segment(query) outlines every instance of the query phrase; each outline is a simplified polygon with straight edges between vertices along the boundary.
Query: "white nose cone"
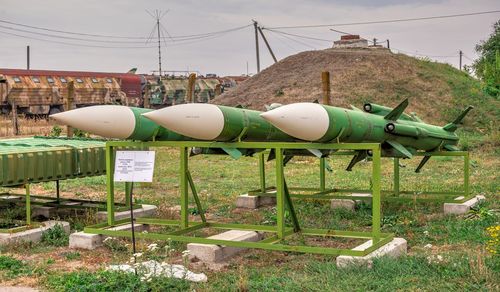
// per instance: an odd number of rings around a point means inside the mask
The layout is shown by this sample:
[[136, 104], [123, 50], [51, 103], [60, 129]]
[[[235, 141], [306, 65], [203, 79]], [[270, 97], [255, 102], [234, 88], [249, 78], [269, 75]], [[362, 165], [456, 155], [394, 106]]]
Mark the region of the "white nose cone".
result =
[[210, 104], [203, 104], [191, 103], [172, 106], [143, 114], [143, 116], [166, 128], [185, 136], [202, 140], [214, 140], [220, 135], [224, 127], [224, 114], [218, 106]]
[[135, 117], [131, 109], [125, 106], [113, 105], [101, 105], [95, 106], [85, 107], [50, 115], [50, 118], [54, 119], [58, 124], [67, 125], [87, 132], [107, 138], [112, 138], [125, 139], [131, 136], [135, 128]]
[[320, 104], [312, 103], [295, 103], [293, 104], [285, 105], [261, 114], [259, 115], [263, 118], [285, 133], [296, 138], [307, 141], [316, 141], [324, 137], [328, 130], [330, 121], [327, 111]]

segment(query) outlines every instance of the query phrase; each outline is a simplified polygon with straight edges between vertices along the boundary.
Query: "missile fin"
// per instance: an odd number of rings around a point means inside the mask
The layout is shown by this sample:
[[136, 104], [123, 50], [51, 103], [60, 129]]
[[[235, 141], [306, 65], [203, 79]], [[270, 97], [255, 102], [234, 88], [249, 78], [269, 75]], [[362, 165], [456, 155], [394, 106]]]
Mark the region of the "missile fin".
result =
[[460, 149], [453, 145], [445, 145], [444, 148], [449, 151], [460, 151]]
[[417, 167], [415, 171], [416, 173], [420, 173], [420, 171], [430, 158], [432, 156], [424, 156], [423, 158]]
[[357, 152], [350, 162], [347, 168], [346, 167], [346, 171], [351, 171], [352, 169], [355, 165], [356, 164], [364, 159], [368, 156], [366, 151], [357, 151]]
[[396, 107], [383, 118], [387, 120], [392, 120], [394, 121], [400, 118], [406, 108], [409, 104], [409, 103], [408, 99], [406, 99], [403, 101]]
[[286, 166], [286, 164], [295, 156], [291, 155], [285, 155], [283, 162], [283, 165]]
[[413, 156], [411, 152], [402, 145], [399, 143], [395, 141], [392, 141], [388, 140], [387, 143], [397, 151], [401, 153], [403, 155], [408, 158], [412, 158]]
[[319, 158], [320, 158], [324, 155], [323, 154], [320, 150], [316, 149], [306, 149], [315, 156]]
[[238, 149], [234, 148], [223, 148], [221, 149], [234, 159], [239, 159], [242, 155], [242, 154]]
[[333, 170], [327, 161], [325, 159], [325, 169], [329, 172], [333, 172]]
[[469, 111], [473, 109], [474, 107], [472, 106], [468, 106], [454, 121], [448, 124], [443, 127], [444, 130], [454, 132], [458, 127], [458, 126], [463, 120]]
[[268, 155], [268, 159], [267, 160], [268, 162], [274, 160], [276, 156], [275, 157], [275, 153], [274, 149], [271, 149]]
[[364, 111], [360, 109], [353, 105], [350, 105], [351, 109], [355, 111], [364, 112]]

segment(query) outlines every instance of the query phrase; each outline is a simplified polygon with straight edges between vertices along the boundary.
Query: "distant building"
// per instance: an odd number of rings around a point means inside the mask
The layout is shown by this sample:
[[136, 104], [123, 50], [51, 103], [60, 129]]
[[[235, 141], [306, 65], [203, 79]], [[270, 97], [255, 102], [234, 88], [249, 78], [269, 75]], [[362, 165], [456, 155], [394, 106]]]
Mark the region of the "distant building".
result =
[[359, 35], [343, 35], [340, 40], [336, 41], [334, 41], [333, 46], [333, 48], [364, 48], [368, 47], [368, 42], [367, 40], [362, 38], [361, 39]]

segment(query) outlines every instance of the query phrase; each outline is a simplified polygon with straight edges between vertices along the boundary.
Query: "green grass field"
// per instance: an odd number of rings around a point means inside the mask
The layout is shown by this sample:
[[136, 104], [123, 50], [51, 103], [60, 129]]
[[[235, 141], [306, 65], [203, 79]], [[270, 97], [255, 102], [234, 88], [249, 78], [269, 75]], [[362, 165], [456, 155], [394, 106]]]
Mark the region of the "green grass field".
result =
[[[413, 291], [474, 290], [494, 291], [500, 289], [500, 256], [488, 251], [487, 247], [499, 249], [498, 240], [494, 243], [486, 228], [499, 225], [500, 193], [498, 173], [500, 161], [496, 148], [479, 147], [481, 141], [462, 134], [464, 143], [471, 151], [471, 189], [474, 194], [484, 194], [488, 200], [466, 216], [443, 215], [441, 203], [383, 203], [382, 232], [392, 232], [408, 241], [408, 255], [398, 259], [382, 258], [375, 261], [371, 270], [365, 267], [336, 268], [334, 256], [327, 256], [254, 250], [241, 254], [220, 270], [210, 270], [199, 263], [189, 263], [189, 269], [208, 274], [208, 282], [199, 284], [159, 277], [149, 282], [141, 281], [133, 275], [104, 271], [106, 265], [127, 262], [131, 255], [129, 240], [118, 240], [95, 251], [75, 251], [58, 245], [66, 240], [53, 234], [43, 243], [12, 245], [1, 248], [0, 265], [0, 282], [12, 285], [23, 284], [55, 291], [155, 291], [193, 290], [200, 291], [310, 291], [368, 291], [409, 290]], [[276, 210], [272, 207], [265, 207], [258, 210], [238, 210], [234, 204], [237, 196], [259, 185], [257, 158], [244, 158], [236, 160], [223, 156], [195, 156], [190, 159], [190, 169], [206, 214], [213, 221], [273, 225], [276, 219]], [[154, 183], [137, 185], [135, 191], [137, 202], [158, 205], [160, 218], [178, 218], [178, 212], [170, 208], [179, 205], [178, 150], [157, 148], [157, 156]], [[459, 191], [463, 183], [461, 158], [432, 158], [420, 175], [413, 172], [418, 163], [418, 159], [402, 161], [401, 176], [401, 190], [448, 190]], [[293, 201], [303, 227], [328, 228], [347, 230], [369, 230], [371, 222], [371, 207], [363, 204], [356, 211], [332, 210], [328, 201], [298, 200]], [[334, 171], [327, 174], [327, 186], [339, 188], [369, 188], [370, 162], [359, 163], [351, 173], [343, 170], [349, 162], [349, 157], [335, 157], [328, 160]], [[311, 158], [295, 158], [284, 168], [289, 186], [318, 187], [318, 160]], [[105, 177], [94, 177], [61, 182], [63, 196], [105, 200]], [[77, 218], [73, 216], [60, 218], [71, 222], [73, 229], [78, 230], [96, 221], [91, 211]], [[383, 158], [383, 187], [392, 188], [392, 160]], [[171, 243], [169, 247], [176, 249], [166, 257], [169, 262], [180, 263], [185, 244]], [[54, 192], [54, 183], [44, 183], [33, 188], [34, 192], [49, 194]], [[274, 184], [274, 160], [266, 164], [268, 184]], [[124, 185], [117, 185], [117, 200], [123, 200]], [[197, 211], [192, 200], [191, 217], [197, 219]], [[142, 251], [150, 242], [140, 239], [139, 247]], [[347, 244], [341, 241], [337, 245]]]

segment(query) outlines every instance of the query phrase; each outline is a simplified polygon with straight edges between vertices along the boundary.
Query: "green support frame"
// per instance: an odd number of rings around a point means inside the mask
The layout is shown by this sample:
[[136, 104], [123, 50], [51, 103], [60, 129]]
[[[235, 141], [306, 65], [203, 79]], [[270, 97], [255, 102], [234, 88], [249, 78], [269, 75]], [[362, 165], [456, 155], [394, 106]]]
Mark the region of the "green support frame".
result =
[[[381, 190], [381, 200], [390, 202], [397, 201], [399, 202], [412, 201], [447, 203], [462, 203], [469, 200], [475, 196], [471, 194], [469, 185], [470, 170], [469, 153], [465, 151], [448, 152], [442, 151], [439, 152], [419, 152], [414, 155], [419, 156], [435, 157], [439, 156], [454, 157], [463, 157], [464, 164], [463, 167], [463, 185], [462, 190], [457, 192], [449, 191], [421, 191], [417, 190], [403, 191], [400, 190], [400, 171], [399, 158], [393, 158], [393, 185], [392, 189]], [[319, 158], [319, 187], [315, 188], [306, 188], [294, 187], [290, 188], [292, 198], [313, 199], [352, 199], [354, 198], [346, 193], [366, 194], [366, 196], [357, 195], [355, 200], [371, 200], [371, 190], [361, 189], [346, 189], [334, 188], [326, 189], [325, 164], [326, 158]], [[265, 185], [265, 160], [259, 158], [259, 174], [261, 177], [261, 185], [259, 189], [252, 190], [248, 192], [249, 195], [258, 196], [276, 196], [275, 191], [277, 187]], [[338, 152], [332, 154], [333, 156], [340, 155], [353, 155], [353, 152]]]
[[[394, 239], [392, 234], [381, 232], [381, 151], [380, 144], [374, 143], [343, 143], [339, 144], [295, 143], [236, 142], [232, 143], [191, 141], [169, 141], [143, 142], [109, 141], [106, 145], [107, 189], [107, 205], [108, 217], [106, 222], [84, 228], [84, 232], [111, 236], [132, 237], [131, 231], [116, 231], [109, 228], [129, 223], [129, 219], [115, 220], [114, 213], [114, 180], [113, 176], [115, 152], [117, 147], [171, 147], [180, 149], [180, 195], [181, 215], [179, 220], [170, 220], [151, 218], [138, 218], [134, 221], [141, 224], [171, 226], [178, 227], [175, 231], [167, 233], [137, 233], [135, 237], [156, 240], [171, 240], [183, 242], [224, 245], [238, 247], [334, 255], [343, 255], [364, 256]], [[371, 201], [372, 199], [372, 225], [370, 231], [348, 231], [308, 228], [301, 228], [296, 215], [286, 182], [283, 163], [284, 159], [283, 151], [287, 149], [331, 149], [340, 151], [353, 150], [373, 150]], [[276, 196], [277, 222], [276, 226], [269, 226], [242, 224], [232, 224], [209, 222], [204, 216], [192, 177], [189, 171], [188, 158], [188, 147], [226, 148], [274, 149], [276, 156], [276, 181], [277, 189]], [[336, 237], [368, 240], [372, 240], [372, 245], [364, 250], [354, 250], [346, 248], [335, 248], [285, 244], [284, 240], [295, 234], [300, 234], [306, 236]], [[247, 230], [269, 233], [268, 237], [258, 242], [245, 242], [214, 239], [188, 235], [193, 232], [205, 228]], [[190, 190], [200, 213], [200, 221], [190, 222], [188, 214], [188, 202]], [[290, 215], [293, 226], [287, 226], [285, 219], [286, 209]], [[261, 173], [261, 187], [265, 189], [265, 176]], [[263, 154], [259, 154], [259, 160], [263, 163], [264, 159]]]

